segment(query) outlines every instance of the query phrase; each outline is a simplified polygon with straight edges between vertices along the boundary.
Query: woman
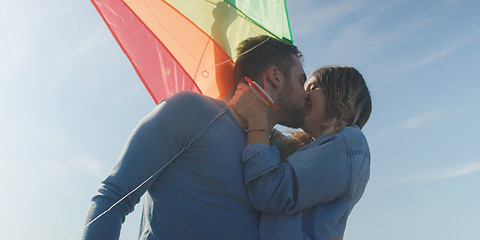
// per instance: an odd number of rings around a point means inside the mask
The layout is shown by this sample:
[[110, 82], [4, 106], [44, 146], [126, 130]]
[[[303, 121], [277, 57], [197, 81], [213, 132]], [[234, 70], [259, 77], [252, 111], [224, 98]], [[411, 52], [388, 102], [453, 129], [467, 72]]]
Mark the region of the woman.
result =
[[[252, 205], [262, 213], [259, 225], [259, 234], [261, 239], [342, 239], [348, 215], [361, 197], [369, 178], [370, 156], [368, 144], [361, 130], [369, 118], [371, 111], [371, 100], [369, 92], [362, 75], [355, 68], [344, 66], [331, 66], [317, 69], [305, 85], [310, 100], [306, 107], [305, 121], [302, 128], [304, 132], [294, 134], [289, 139], [276, 132], [272, 138], [272, 143], [278, 146], [270, 146], [269, 136], [271, 132], [263, 127], [268, 119], [266, 114], [268, 106], [254, 96], [250, 89], [239, 89], [235, 106], [240, 116], [248, 122], [247, 137], [248, 144], [243, 153], [245, 183]], [[289, 157], [288, 152], [294, 152]]]

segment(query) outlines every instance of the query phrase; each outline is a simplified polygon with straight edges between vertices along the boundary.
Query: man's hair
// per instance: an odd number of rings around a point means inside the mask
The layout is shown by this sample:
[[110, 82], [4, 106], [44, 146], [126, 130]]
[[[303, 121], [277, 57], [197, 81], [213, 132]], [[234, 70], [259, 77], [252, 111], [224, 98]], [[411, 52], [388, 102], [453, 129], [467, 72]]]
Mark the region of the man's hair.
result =
[[[237, 57], [234, 69], [234, 79], [236, 84], [242, 81], [245, 75], [255, 81], [259, 79], [266, 69], [272, 66], [276, 66], [287, 78], [289, 76], [291, 67], [293, 64], [295, 59], [292, 55], [301, 61], [302, 55], [296, 46], [287, 43], [269, 36], [261, 35], [262, 36], [252, 37], [245, 40], [240, 43], [237, 48]], [[257, 83], [263, 86], [263, 81]]]

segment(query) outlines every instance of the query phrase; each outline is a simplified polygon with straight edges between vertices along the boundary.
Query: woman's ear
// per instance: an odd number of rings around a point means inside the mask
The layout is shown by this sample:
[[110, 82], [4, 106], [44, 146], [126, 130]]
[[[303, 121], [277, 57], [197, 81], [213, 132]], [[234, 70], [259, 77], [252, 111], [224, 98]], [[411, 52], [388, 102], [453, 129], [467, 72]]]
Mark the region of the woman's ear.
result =
[[278, 88], [280, 87], [281, 83], [281, 79], [283, 76], [279, 69], [275, 66], [270, 66], [267, 70], [267, 79], [266, 79], [273, 87]]

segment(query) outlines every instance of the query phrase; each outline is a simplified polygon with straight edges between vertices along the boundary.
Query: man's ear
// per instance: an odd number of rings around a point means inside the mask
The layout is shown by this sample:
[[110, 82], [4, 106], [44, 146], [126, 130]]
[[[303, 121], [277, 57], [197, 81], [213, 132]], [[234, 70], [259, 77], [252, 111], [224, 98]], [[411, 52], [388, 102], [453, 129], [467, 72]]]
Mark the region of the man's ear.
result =
[[279, 67], [274, 66], [270, 66], [267, 70], [267, 76], [266, 80], [276, 88], [279, 88], [281, 84], [279, 77], [280, 78], [284, 77], [278, 68]]

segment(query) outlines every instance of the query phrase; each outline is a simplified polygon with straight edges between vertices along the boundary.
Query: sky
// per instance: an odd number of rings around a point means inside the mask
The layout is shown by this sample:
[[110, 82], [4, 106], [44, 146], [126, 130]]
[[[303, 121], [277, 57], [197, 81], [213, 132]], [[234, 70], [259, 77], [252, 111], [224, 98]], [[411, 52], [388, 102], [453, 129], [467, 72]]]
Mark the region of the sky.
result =
[[[370, 180], [363, 197], [350, 215], [345, 234], [345, 240], [370, 240], [477, 239], [480, 234], [480, 186], [480, 172], [479, 133], [480, 105], [478, 101], [480, 59], [480, 0], [286, 0], [294, 42], [304, 54], [304, 69], [308, 75], [318, 67], [328, 65], [352, 65], [362, 73], [371, 91], [374, 110], [364, 130], [370, 146], [372, 160]], [[68, 0], [21, 1], [0, 0], [0, 190], [0, 239], [68, 239], [80, 239], [81, 234], [74, 235], [83, 225], [91, 198], [116, 161], [127, 138], [135, 126], [155, 105], [130, 64], [90, 1]], [[137, 239], [142, 206], [138, 205], [123, 225], [121, 239]]]

